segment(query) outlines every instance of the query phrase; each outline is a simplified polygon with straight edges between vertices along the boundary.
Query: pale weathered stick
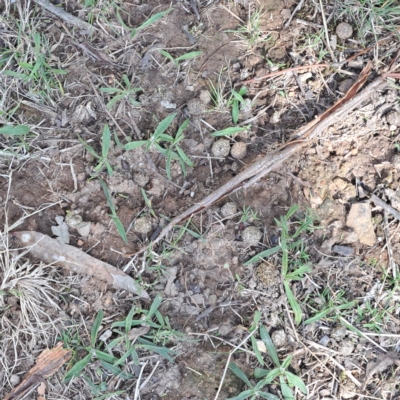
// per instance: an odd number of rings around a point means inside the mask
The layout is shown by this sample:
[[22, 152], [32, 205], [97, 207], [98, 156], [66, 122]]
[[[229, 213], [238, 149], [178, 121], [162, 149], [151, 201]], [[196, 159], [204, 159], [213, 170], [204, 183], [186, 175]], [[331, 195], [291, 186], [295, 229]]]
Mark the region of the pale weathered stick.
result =
[[25, 246], [28, 247], [31, 254], [46, 263], [53, 264], [64, 268], [73, 272], [89, 275], [108, 283], [117, 289], [123, 289], [135, 294], [146, 300], [150, 298], [148, 294], [133, 278], [111, 265], [92, 257], [81, 250], [72, 246], [66, 244], [62, 244], [46, 235], [33, 231], [20, 231], [11, 233]]
[[[244, 170], [218, 189], [199, 202], [171, 220], [163, 229], [158, 237], [153, 241], [153, 245], [159, 243], [174, 227], [195, 214], [207, 208], [216, 202], [238, 190], [248, 187], [261, 178], [281, 165], [287, 159], [291, 156], [297, 154], [310, 140], [314, 139], [330, 126], [345, 118], [352, 110], [359, 106], [373, 94], [380, 90], [384, 89], [388, 84], [384, 77], [380, 77], [357, 95], [345, 102], [340, 106], [341, 99], [321, 116], [317, 118], [298, 130], [295, 135], [296, 140], [282, 147], [275, 152], [267, 155], [251, 164]], [[148, 247], [144, 247], [134, 254], [142, 254]], [[322, 120], [320, 119], [325, 115], [327, 116]]]
[[54, 5], [47, 0], [33, 0], [34, 2], [42, 7], [59, 18], [65, 21], [70, 24], [82, 29], [87, 30], [91, 33], [93, 32], [95, 28], [93, 26], [86, 22], [68, 13], [63, 9]]

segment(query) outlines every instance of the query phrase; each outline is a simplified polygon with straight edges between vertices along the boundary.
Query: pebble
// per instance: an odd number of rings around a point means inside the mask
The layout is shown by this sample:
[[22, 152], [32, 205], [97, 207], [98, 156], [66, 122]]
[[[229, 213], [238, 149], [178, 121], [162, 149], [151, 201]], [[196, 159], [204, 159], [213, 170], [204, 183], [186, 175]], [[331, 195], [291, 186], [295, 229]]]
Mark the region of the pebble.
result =
[[252, 226], [245, 228], [242, 234], [243, 241], [249, 246], [257, 246], [262, 237], [262, 233], [259, 228]]
[[237, 142], [232, 146], [231, 153], [232, 157], [233, 157], [240, 160], [241, 159], [245, 157], [247, 152], [247, 147], [246, 143], [242, 142]]
[[15, 374], [12, 374], [10, 377], [10, 383], [12, 387], [13, 387], [17, 386], [20, 382], [20, 380], [21, 380], [19, 376]]
[[376, 237], [372, 221], [371, 210], [369, 204], [363, 203], [356, 203], [351, 206], [350, 211], [348, 215], [346, 223], [348, 227], [352, 228], [357, 235], [360, 243], [369, 246], [375, 245], [376, 241]]
[[345, 40], [351, 37], [353, 33], [353, 29], [351, 25], [345, 22], [341, 22], [336, 28], [336, 33], [339, 38], [343, 40]]
[[209, 91], [207, 90], [202, 90], [200, 93], [199, 98], [202, 103], [206, 105], [210, 103], [211, 101], [211, 95]]
[[285, 331], [281, 329], [281, 330], [274, 331], [271, 336], [271, 339], [276, 348], [280, 348], [284, 347], [287, 343], [287, 337]]
[[231, 202], [228, 202], [222, 206], [221, 211], [223, 217], [230, 217], [236, 214], [237, 212], [237, 207], [235, 203]]
[[274, 286], [275, 285], [279, 283], [280, 283], [280, 274], [278, 270], [273, 264], [269, 263], [265, 263], [263, 262], [257, 267], [256, 271], [256, 275], [259, 281], [266, 287]]
[[340, 345], [339, 352], [343, 355], [349, 355], [353, 353], [354, 347], [355, 347], [353, 342], [349, 340], [345, 340], [340, 343]]
[[346, 334], [346, 327], [342, 325], [337, 325], [331, 332], [331, 337], [337, 341], [343, 338]]
[[192, 98], [194, 99], [189, 100], [187, 104], [188, 112], [192, 115], [199, 115], [203, 112], [205, 111], [205, 107], [204, 103], [200, 100], [196, 98]]
[[334, 247], [333, 245], [332, 251], [342, 256], [347, 257], [353, 255], [354, 249], [348, 246], [339, 245], [335, 245]]
[[230, 149], [230, 141], [226, 139], [219, 139], [213, 143], [211, 150], [212, 154], [216, 157], [226, 157], [229, 155]]
[[386, 117], [387, 122], [391, 125], [393, 125], [397, 127], [400, 126], [400, 112], [396, 111], [392, 111], [388, 113]]
[[147, 217], [143, 217], [136, 219], [136, 220], [134, 224], [134, 229], [136, 232], [145, 234], [150, 232], [152, 229], [152, 224], [149, 218]]

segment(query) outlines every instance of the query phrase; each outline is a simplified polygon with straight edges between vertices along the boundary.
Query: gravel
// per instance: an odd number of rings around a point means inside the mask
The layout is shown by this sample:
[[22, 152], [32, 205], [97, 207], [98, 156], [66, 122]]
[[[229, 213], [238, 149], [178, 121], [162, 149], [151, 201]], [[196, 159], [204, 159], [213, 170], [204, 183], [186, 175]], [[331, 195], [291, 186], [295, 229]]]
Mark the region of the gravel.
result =
[[226, 157], [229, 155], [230, 149], [230, 144], [229, 140], [225, 139], [219, 139], [213, 143], [211, 150], [213, 156], [218, 157]]
[[339, 38], [343, 40], [345, 40], [351, 37], [353, 33], [353, 29], [351, 25], [345, 22], [341, 22], [336, 28], [336, 33]]
[[136, 219], [136, 220], [134, 224], [134, 229], [136, 232], [145, 234], [149, 233], [152, 229], [152, 225], [151, 220], [147, 217], [143, 217]]
[[245, 228], [242, 234], [242, 237], [245, 243], [250, 246], [257, 246], [259, 243], [262, 237], [262, 233], [259, 228], [252, 226]]

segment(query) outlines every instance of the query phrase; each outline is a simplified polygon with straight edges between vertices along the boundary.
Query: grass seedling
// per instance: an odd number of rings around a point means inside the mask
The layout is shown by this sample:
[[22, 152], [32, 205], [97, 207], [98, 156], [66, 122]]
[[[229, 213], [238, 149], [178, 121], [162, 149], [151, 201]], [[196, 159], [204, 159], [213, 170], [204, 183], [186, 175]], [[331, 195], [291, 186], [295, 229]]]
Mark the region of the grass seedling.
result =
[[200, 56], [202, 53], [202, 51], [195, 51], [186, 53], [176, 58], [175, 58], [168, 52], [164, 50], [160, 49], [159, 52], [165, 57], [174, 63], [176, 67], [179, 67], [181, 61], [185, 61], [193, 59]]
[[400, 13], [400, 8], [396, 0], [340, 0], [338, 3], [338, 11], [335, 15], [337, 20], [341, 20], [343, 16], [351, 23], [355, 25], [357, 29], [357, 34], [359, 39], [364, 42], [368, 39], [368, 36], [372, 35], [376, 41], [379, 36], [389, 31], [394, 31], [398, 25]]
[[120, 23], [126, 30], [130, 31], [130, 34], [133, 39], [140, 31], [141, 31], [150, 26], [172, 11], [172, 8], [170, 8], [166, 10], [155, 14], [148, 19], [138, 27], [136, 28], [131, 28], [126, 25], [118, 11], [116, 12], [117, 18]]
[[153, 217], [157, 218], [155, 213], [152, 207], [152, 205], [151, 201], [148, 197], [144, 189], [142, 187], [141, 189], [141, 193], [146, 205], [149, 210], [149, 211]]
[[260, 219], [257, 214], [258, 213], [253, 210], [252, 210], [250, 206], [246, 207], [244, 204], [243, 208], [242, 215], [240, 219], [240, 222], [244, 223], [245, 222], [252, 222]]
[[[357, 304], [358, 302], [354, 300], [349, 302], [345, 299], [345, 290], [340, 290], [334, 294], [330, 288], [325, 288], [315, 303], [319, 305], [320, 312], [313, 308], [316, 313], [314, 316], [306, 320], [303, 324], [310, 324], [319, 320], [324, 319], [328, 322], [337, 322], [342, 315], [343, 310], [353, 309]], [[312, 306], [308, 304], [310, 307]]]
[[33, 38], [33, 47], [30, 54], [26, 55], [27, 59], [19, 61], [18, 65], [23, 71], [22, 73], [9, 70], [3, 71], [3, 74], [20, 79], [25, 83], [29, 83], [31, 92], [43, 98], [48, 98], [49, 94], [53, 88], [58, 88], [62, 94], [63, 92], [63, 88], [56, 76], [62, 74], [67, 74], [67, 71], [51, 67], [47, 61], [46, 48], [45, 38], [41, 34], [34, 32], [32, 36]]
[[119, 234], [125, 243], [127, 243], [127, 238], [125, 230], [123, 225], [116, 213], [115, 207], [109, 192], [107, 186], [104, 181], [100, 178], [98, 178], [102, 187], [103, 190], [106, 197], [107, 202], [111, 211], [111, 215], [109, 215], [112, 219], [114, 223]]
[[[271, 400], [279, 400], [278, 397], [263, 390], [266, 386], [274, 383], [279, 384], [282, 396], [286, 400], [292, 400], [295, 398], [291, 388], [295, 387], [299, 389], [303, 394], [307, 395], [307, 388], [302, 379], [289, 371], [290, 364], [292, 360], [292, 355], [287, 356], [281, 364], [275, 347], [268, 332], [265, 327], [261, 325], [259, 329], [259, 333], [262, 341], [265, 345], [267, 351], [275, 367], [274, 369], [268, 370], [261, 368], [256, 368], [254, 372], [254, 379], [260, 379], [255, 385], [250, 381], [242, 370], [234, 363], [229, 363], [229, 369], [247, 385], [248, 389], [242, 392], [237, 396], [229, 400], [243, 400], [248, 399], [253, 400], [260, 398]], [[253, 345], [253, 349], [262, 365], [264, 365], [264, 360], [259, 350], [257, 341], [254, 338]]]
[[286, 215], [275, 221], [281, 232], [279, 245], [261, 252], [252, 258], [244, 264], [246, 266], [278, 253], [281, 253], [282, 270], [281, 274], [284, 288], [290, 305], [294, 313], [296, 325], [300, 323], [302, 318], [302, 310], [293, 293], [290, 286], [291, 281], [301, 280], [304, 274], [311, 272], [312, 268], [308, 263], [309, 257], [304, 248], [303, 240], [298, 238], [302, 233], [309, 232], [314, 230], [314, 219], [311, 213], [307, 211], [302, 219], [291, 224], [297, 227], [292, 234], [291, 232], [290, 221], [299, 208], [296, 204], [288, 210]]
[[249, 10], [249, 16], [248, 21], [246, 25], [242, 25], [239, 29], [235, 30], [228, 30], [224, 32], [233, 33], [241, 40], [247, 43], [247, 47], [249, 48], [253, 46], [262, 44], [269, 40], [271, 34], [264, 32], [261, 28], [261, 21], [263, 14], [262, 10]]
[[107, 104], [107, 108], [110, 109], [118, 102], [124, 99], [128, 100], [132, 106], [136, 107], [140, 107], [141, 103], [136, 100], [136, 93], [143, 90], [140, 88], [132, 88], [129, 80], [127, 76], [123, 73], [122, 78], [124, 85], [118, 83], [121, 88], [100, 88], [99, 90], [104, 93], [111, 94], [115, 94]]
[[103, 127], [102, 142], [102, 151], [101, 155], [97, 154], [95, 150], [89, 145], [79, 136], [78, 137], [81, 143], [87, 151], [97, 159], [99, 164], [94, 168], [95, 176], [105, 168], [107, 169], [109, 175], [112, 176], [113, 172], [111, 165], [108, 160], [108, 154], [110, 149], [111, 143], [111, 135], [110, 130], [107, 124]]
[[237, 93], [233, 88], [232, 91], [232, 120], [234, 124], [237, 124], [239, 117], [239, 105], [241, 104], [245, 105], [245, 101], [243, 97], [247, 92], [247, 88], [246, 87], [242, 87]]
[[[169, 128], [176, 116], [176, 112], [165, 118], [159, 123], [154, 132], [148, 140], [144, 140], [131, 142], [124, 145], [124, 150], [132, 150], [145, 145], [147, 152], [152, 146], [166, 158], [166, 172], [169, 180], [171, 177], [171, 162], [174, 160], [178, 161], [181, 167], [184, 176], [186, 176], [186, 166], [193, 167], [193, 164], [189, 157], [185, 154], [183, 150], [178, 144], [184, 139], [183, 133], [189, 124], [189, 120], [185, 120], [178, 129], [177, 133], [173, 136], [163, 133]], [[160, 144], [163, 143], [165, 147]]]
[[[130, 311], [126, 318], [111, 325], [112, 335], [108, 344], [106, 339], [99, 336], [104, 316], [103, 310], [98, 312], [91, 330], [89, 344], [85, 346], [81, 345], [68, 339], [68, 335], [62, 334], [61, 338], [67, 347], [72, 348], [76, 355], [78, 351], [83, 350], [87, 352], [85, 356], [75, 363], [66, 374], [64, 378], [67, 382], [74, 377], [82, 375], [85, 368], [96, 363], [97, 367], [109, 374], [124, 380], [129, 379], [134, 379], [134, 376], [125, 370], [128, 363], [132, 363], [137, 366], [140, 364], [140, 352], [151, 352], [159, 354], [171, 362], [174, 352], [163, 345], [174, 339], [182, 339], [184, 335], [171, 329], [168, 320], [164, 319], [158, 309], [162, 300], [160, 296], [156, 296], [149, 310], [143, 310], [135, 306]], [[95, 391], [104, 391], [104, 386], [96, 386], [93, 382], [85, 380], [88, 385]], [[159, 347], [156, 343], [164, 343]]]

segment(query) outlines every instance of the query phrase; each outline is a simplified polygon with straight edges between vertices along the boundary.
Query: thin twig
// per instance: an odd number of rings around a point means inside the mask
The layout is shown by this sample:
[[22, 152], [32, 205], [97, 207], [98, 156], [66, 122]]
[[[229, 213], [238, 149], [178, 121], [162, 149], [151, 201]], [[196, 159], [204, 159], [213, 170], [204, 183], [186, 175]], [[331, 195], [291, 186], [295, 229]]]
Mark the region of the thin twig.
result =
[[325, 68], [330, 67], [330, 65], [325, 63], [321, 63], [323, 64], [317, 64], [301, 66], [298, 66], [278, 71], [272, 72], [268, 74], [258, 77], [253, 78], [245, 81], [239, 82], [234, 85], [235, 87], [237, 86], [246, 84], [260, 81], [268, 78], [277, 76], [285, 74], [289, 72], [296, 71], [313, 68]]
[[326, 18], [324, 12], [324, 10], [322, 0], [320, 0], [321, 14], [323, 22], [327, 45], [329, 51], [332, 59], [336, 64], [337, 60], [332, 50], [330, 43], [329, 33]]
[[95, 27], [88, 23], [68, 13], [63, 9], [52, 4], [47, 0], [32, 0], [37, 4], [64, 21], [81, 29], [87, 30], [91, 33], [94, 33]]
[[229, 367], [230, 360], [232, 356], [243, 344], [247, 342], [250, 337], [254, 335], [257, 330], [258, 329], [254, 329], [250, 334], [246, 336], [244, 340], [238, 344], [235, 348], [230, 351], [228, 358], [226, 362], [225, 368], [221, 379], [219, 387], [215, 397], [214, 400], [217, 400], [223, 384], [227, 371]]

